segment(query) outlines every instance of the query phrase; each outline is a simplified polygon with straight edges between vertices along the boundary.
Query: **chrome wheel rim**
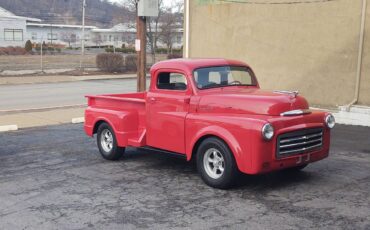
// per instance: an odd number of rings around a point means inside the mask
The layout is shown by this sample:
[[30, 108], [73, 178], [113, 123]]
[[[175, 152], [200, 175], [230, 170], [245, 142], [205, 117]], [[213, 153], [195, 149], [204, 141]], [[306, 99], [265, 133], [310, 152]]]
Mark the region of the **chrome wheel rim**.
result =
[[225, 167], [225, 163], [224, 158], [220, 151], [214, 148], [209, 148], [205, 153], [203, 160], [204, 168], [207, 175], [214, 179], [218, 179], [223, 175]]
[[113, 148], [113, 135], [111, 131], [107, 129], [106, 129], [102, 131], [100, 140], [101, 144], [102, 147], [105, 152], [109, 153]]

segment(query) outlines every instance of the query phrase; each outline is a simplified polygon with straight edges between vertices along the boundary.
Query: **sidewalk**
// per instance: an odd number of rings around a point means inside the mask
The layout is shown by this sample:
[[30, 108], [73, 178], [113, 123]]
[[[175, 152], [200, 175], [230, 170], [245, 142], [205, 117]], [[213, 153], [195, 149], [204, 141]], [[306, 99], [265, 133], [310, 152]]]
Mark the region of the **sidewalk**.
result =
[[49, 83], [68, 82], [78, 81], [93, 80], [98, 80], [117, 79], [132, 78], [136, 78], [136, 74], [114, 74], [110, 75], [92, 75], [76, 76], [60, 75], [42, 76], [44, 75], [36, 76], [0, 76], [0, 85], [4, 85], [25, 84]]
[[25, 128], [50, 125], [55, 125], [67, 123], [72, 123], [72, 119], [84, 117], [84, 111], [85, 107], [79, 107], [77, 108], [67, 108], [69, 109], [64, 108], [44, 111], [26, 112], [10, 114], [6, 114], [0, 115], [0, 126], [17, 125], [18, 129]]

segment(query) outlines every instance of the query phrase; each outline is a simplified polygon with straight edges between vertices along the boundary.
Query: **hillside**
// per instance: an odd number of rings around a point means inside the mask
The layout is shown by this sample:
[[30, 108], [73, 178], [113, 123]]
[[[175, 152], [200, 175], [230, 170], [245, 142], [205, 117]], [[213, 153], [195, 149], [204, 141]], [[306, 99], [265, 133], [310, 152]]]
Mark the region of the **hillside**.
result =
[[[77, 24], [81, 24], [82, 14], [82, 0], [1, 0], [0, 6], [20, 16], [39, 18], [47, 22], [56, 23]], [[125, 8], [112, 4], [105, 0], [87, 0], [86, 17], [86, 25], [105, 26], [111, 26], [134, 18], [133, 14]]]

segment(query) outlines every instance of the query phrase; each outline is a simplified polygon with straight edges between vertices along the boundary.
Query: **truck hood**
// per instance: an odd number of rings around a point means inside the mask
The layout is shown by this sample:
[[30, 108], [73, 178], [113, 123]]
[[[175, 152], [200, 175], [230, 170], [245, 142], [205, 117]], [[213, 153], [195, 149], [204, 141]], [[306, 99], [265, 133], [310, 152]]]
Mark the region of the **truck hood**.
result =
[[213, 113], [223, 113], [246, 114], [261, 115], [280, 116], [281, 113], [293, 110], [297, 110], [301, 109], [304, 110], [309, 108], [306, 99], [294, 93], [284, 92], [266, 91], [253, 88], [247, 89], [243, 88], [229, 89], [225, 88], [209, 92], [201, 97], [198, 107], [198, 112]]

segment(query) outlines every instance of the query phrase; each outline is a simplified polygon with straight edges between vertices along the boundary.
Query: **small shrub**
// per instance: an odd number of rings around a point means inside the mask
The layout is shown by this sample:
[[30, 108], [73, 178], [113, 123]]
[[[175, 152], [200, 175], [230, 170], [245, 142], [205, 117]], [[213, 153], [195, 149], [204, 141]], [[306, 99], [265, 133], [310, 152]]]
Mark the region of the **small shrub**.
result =
[[172, 51], [173, 53], [182, 54], [183, 50], [180, 48], [173, 48]]
[[4, 55], [23, 55], [27, 54], [27, 50], [26, 52], [25, 48], [19, 47], [13, 47], [9, 46], [11, 47], [2, 48], [1, 53]]
[[124, 49], [123, 52], [126, 53], [136, 53], [136, 51], [134, 47], [128, 47]]
[[59, 53], [61, 53], [61, 48], [56, 48], [55, 50]]
[[156, 53], [163, 54], [167, 53], [167, 49], [165, 48], [156, 48], [155, 51]]
[[127, 55], [125, 59], [125, 62], [126, 70], [131, 71], [137, 71], [137, 56], [135, 55]]
[[123, 43], [121, 47], [123, 49], [127, 48], [126, 47], [125, 43]]
[[106, 47], [105, 52], [109, 53], [113, 53], [114, 52], [113, 48], [107, 48]]
[[181, 55], [183, 54], [175, 53], [171, 53], [173, 54], [168, 54], [167, 57], [167, 59], [176, 59], [184, 57]]
[[32, 48], [32, 44], [30, 40], [26, 40], [28, 41], [25, 43], [25, 49], [27, 52], [31, 52], [33, 47]]
[[5, 49], [7, 48], [1, 47], [0, 48], [0, 56], [3, 55], [7, 55], [6, 50]]
[[104, 71], [111, 72], [117, 72], [121, 70], [123, 66], [123, 57], [121, 54], [105, 53], [100, 53], [102, 54], [98, 54], [96, 58], [96, 64], [99, 69]]

